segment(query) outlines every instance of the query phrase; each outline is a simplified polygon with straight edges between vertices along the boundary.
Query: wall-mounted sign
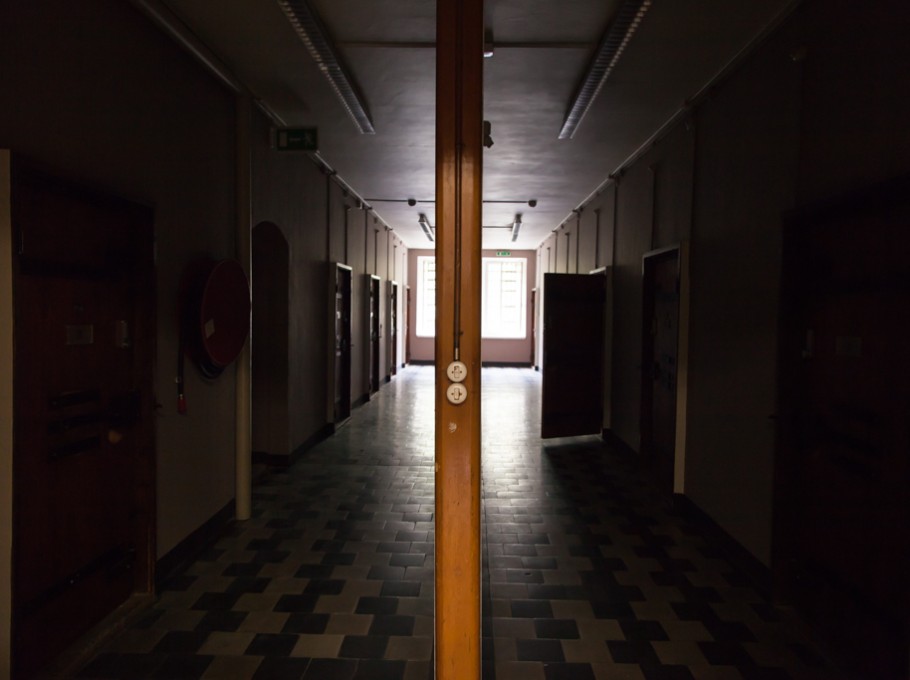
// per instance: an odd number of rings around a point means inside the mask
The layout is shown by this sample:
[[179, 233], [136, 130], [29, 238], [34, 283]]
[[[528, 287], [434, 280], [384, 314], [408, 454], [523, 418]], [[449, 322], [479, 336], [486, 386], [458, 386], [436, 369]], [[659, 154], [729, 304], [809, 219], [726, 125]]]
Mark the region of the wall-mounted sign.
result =
[[279, 129], [276, 133], [276, 149], [281, 150], [306, 151], [318, 151], [318, 135], [317, 128], [299, 128], [297, 129]]
[[499, 257], [510, 257], [511, 255], [511, 251], [506, 250], [502, 250], [500, 251], [496, 251], [496, 256]]

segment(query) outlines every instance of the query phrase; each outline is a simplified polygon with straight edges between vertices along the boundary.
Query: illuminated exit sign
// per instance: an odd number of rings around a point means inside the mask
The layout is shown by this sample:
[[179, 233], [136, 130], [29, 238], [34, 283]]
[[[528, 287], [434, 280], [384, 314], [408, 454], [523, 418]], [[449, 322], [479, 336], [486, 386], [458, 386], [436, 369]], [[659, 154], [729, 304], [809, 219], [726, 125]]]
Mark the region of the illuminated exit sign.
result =
[[298, 129], [278, 129], [276, 135], [276, 149], [283, 151], [318, 151], [318, 137], [317, 128], [300, 128]]
[[499, 250], [501, 251], [496, 251], [496, 256], [499, 257], [510, 257], [511, 255], [511, 251], [505, 250]]

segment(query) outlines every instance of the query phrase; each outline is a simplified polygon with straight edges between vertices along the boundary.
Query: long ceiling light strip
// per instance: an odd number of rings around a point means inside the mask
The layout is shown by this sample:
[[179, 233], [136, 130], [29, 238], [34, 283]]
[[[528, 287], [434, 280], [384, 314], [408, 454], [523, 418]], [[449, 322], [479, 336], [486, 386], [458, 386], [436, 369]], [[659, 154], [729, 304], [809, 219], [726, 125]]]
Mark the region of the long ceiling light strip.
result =
[[421, 213], [419, 216], [418, 222], [423, 232], [427, 237], [429, 241], [433, 242], [434, 240], [431, 229], [432, 228], [425, 214]]
[[285, 13], [297, 33], [339, 97], [361, 134], [374, 134], [375, 130], [366, 106], [354, 85], [354, 81], [341, 61], [323, 24], [306, 0], [276, 0]]
[[571, 139], [637, 29], [653, 0], [625, 0], [618, 9], [614, 19], [601, 39], [597, 51], [573, 100], [558, 136], [559, 139]]
[[511, 241], [514, 242], [517, 240], [521, 226], [522, 222], [521, 223], [522, 215], [516, 213], [512, 227], [511, 237]]

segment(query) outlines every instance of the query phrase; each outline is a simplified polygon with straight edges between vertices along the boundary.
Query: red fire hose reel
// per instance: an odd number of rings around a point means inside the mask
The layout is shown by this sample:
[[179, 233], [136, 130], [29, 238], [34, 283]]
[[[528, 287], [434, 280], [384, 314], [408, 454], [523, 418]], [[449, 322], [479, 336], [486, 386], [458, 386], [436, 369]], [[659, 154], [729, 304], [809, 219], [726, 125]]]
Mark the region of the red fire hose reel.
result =
[[242, 350], [249, 334], [251, 305], [249, 283], [241, 265], [235, 260], [216, 260], [209, 258], [200, 258], [190, 263], [184, 271], [181, 282], [179, 303], [180, 335], [177, 378], [178, 400], [178, 412], [186, 413], [184, 386], [184, 357], [189, 356], [205, 378], [215, 379], [235, 360]]

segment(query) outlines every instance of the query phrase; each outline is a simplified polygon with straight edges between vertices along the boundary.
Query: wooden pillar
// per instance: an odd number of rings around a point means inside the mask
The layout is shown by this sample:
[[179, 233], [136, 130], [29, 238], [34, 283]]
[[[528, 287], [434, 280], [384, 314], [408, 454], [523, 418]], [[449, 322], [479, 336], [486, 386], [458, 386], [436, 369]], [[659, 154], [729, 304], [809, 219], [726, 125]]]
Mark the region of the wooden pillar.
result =
[[[483, 51], [483, 0], [437, 0], [437, 100], [436, 213], [437, 313], [435, 351], [436, 365], [436, 599], [435, 659], [437, 680], [477, 680], [480, 676], [480, 627], [480, 362], [481, 214]], [[445, 394], [451, 383], [445, 370], [456, 358], [465, 364], [468, 372], [462, 384], [468, 395], [464, 402], [452, 405]]]

